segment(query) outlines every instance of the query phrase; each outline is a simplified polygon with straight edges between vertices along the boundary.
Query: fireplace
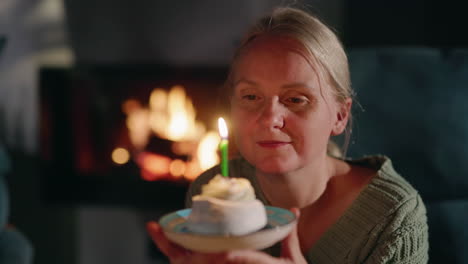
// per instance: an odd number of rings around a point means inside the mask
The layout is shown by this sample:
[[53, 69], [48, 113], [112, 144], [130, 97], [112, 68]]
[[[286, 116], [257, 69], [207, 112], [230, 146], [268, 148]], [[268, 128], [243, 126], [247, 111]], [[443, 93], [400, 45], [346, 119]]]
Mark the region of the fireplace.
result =
[[216, 148], [218, 141], [216, 122], [217, 118], [227, 112], [219, 92], [226, 76], [226, 67], [171, 67], [158, 65], [132, 66], [100, 65], [96, 66], [79, 66], [71, 68], [42, 68], [40, 72], [40, 105], [41, 109], [40, 134], [42, 167], [41, 174], [45, 199], [50, 202], [73, 204], [100, 204], [158, 208], [165, 211], [182, 208], [186, 189], [192, 180], [204, 170], [218, 162]]

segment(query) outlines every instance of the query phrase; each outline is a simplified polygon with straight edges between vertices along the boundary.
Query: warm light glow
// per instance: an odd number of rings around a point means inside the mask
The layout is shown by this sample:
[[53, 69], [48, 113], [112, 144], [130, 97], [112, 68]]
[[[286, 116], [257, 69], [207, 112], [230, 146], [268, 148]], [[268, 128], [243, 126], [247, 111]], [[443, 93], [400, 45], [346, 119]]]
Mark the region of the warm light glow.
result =
[[186, 164], [186, 169], [184, 174], [184, 178], [192, 181], [198, 177], [202, 171], [199, 166], [199, 163], [195, 161], [191, 161]]
[[208, 169], [219, 163], [219, 158], [217, 154], [217, 149], [220, 142], [220, 139], [217, 133], [213, 131], [210, 131], [203, 137], [199, 144], [197, 151], [197, 156], [199, 164], [200, 169], [203, 171]]
[[169, 175], [169, 170], [171, 159], [165, 156], [147, 152], [143, 152], [138, 155], [137, 162], [142, 170], [142, 177], [146, 180], [153, 181], [151, 180], [156, 180], [165, 176]]
[[167, 135], [169, 139], [175, 141], [182, 140], [186, 134], [187, 131], [189, 126], [188, 121], [185, 114], [181, 111], [172, 114], [168, 129], [168, 133]]
[[151, 132], [162, 138], [174, 141], [198, 141], [204, 134], [206, 130], [204, 124], [196, 120], [196, 112], [191, 100], [186, 94], [182, 86], [176, 85], [168, 92], [161, 88], [156, 88], [151, 92], [149, 100], [149, 107], [145, 108], [137, 101], [133, 99], [126, 100], [122, 106], [122, 110], [127, 114], [127, 125], [130, 131], [131, 142], [140, 149], [147, 144], [147, 139], [144, 139], [145, 136], [149, 137]]
[[226, 123], [224, 119], [220, 117], [218, 120], [218, 123], [219, 133], [221, 137], [221, 138], [226, 139], [228, 138], [228, 131]]
[[147, 109], [138, 109], [134, 110], [128, 114], [126, 123], [129, 131], [129, 136], [132, 143], [137, 149], [143, 149], [147, 145], [148, 141], [151, 131], [148, 123], [148, 119], [149, 113]]
[[179, 142], [174, 142], [172, 145], [171, 149], [174, 154], [181, 155], [193, 155], [194, 150], [198, 149], [197, 148], [198, 143], [194, 141], [183, 141]]
[[149, 101], [149, 104], [152, 111], [156, 111], [165, 112], [167, 107], [167, 95], [166, 91], [160, 88], [155, 88], [151, 93]]
[[163, 112], [155, 111], [151, 111], [150, 114], [148, 122], [149, 122], [149, 125], [154, 133], [160, 137], [163, 138], [168, 138], [166, 137], [167, 123], [168, 123], [167, 118], [167, 113]]
[[167, 129], [167, 138], [171, 140], [176, 141], [191, 138], [195, 135], [193, 135], [195, 123], [195, 111], [192, 103], [190, 99], [186, 97], [185, 91], [182, 86], [173, 86], [169, 93], [168, 100], [168, 105], [169, 123]]
[[200, 121], [196, 121], [193, 133], [193, 139], [198, 140], [202, 138], [205, 134], [206, 133], [206, 129], [205, 125], [201, 122]]
[[111, 156], [113, 161], [117, 164], [124, 164], [128, 162], [130, 158], [130, 154], [129, 153], [126, 149], [122, 148], [117, 148], [112, 152]]
[[173, 160], [170, 164], [169, 170], [171, 175], [175, 177], [179, 177], [184, 175], [186, 168], [185, 162], [179, 159], [175, 159], [177, 160]]
[[150, 96], [149, 103], [150, 109], [149, 124], [154, 133], [161, 137], [165, 137], [168, 120], [167, 113], [167, 96], [168, 98], [167, 92], [162, 89], [158, 88], [152, 91]]
[[[154, 134], [160, 138], [172, 141], [171, 150], [176, 154], [191, 157], [188, 161], [172, 160], [168, 157], [149, 152], [141, 152], [134, 158], [141, 169], [141, 175], [143, 179], [152, 181], [171, 175], [175, 177], [184, 177], [190, 180], [195, 179], [201, 172], [214, 166], [219, 163], [218, 150], [220, 139], [219, 134], [215, 132], [207, 132], [205, 125], [196, 119], [196, 112], [192, 102], [181, 85], [175, 85], [168, 91], [162, 88], [156, 88], [151, 92], [147, 106], [133, 99], [126, 100], [122, 106], [122, 110], [127, 116], [126, 124], [128, 129], [128, 136], [134, 148], [140, 151], [144, 150]], [[224, 128], [220, 128], [221, 133], [227, 137], [227, 127], [223, 119]]]
[[137, 100], [133, 99], [129, 99], [125, 101], [122, 106], [122, 110], [125, 114], [129, 115], [132, 112], [141, 108], [141, 105]]

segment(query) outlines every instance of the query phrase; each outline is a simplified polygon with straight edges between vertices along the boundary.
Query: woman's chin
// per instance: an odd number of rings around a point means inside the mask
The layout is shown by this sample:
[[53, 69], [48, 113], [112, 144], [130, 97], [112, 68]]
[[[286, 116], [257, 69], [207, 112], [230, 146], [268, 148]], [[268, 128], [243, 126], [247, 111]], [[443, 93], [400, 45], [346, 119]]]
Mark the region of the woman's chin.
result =
[[282, 174], [290, 172], [295, 170], [296, 168], [292, 162], [290, 162], [283, 160], [268, 160], [266, 161], [261, 161], [256, 163], [255, 166], [257, 170], [259, 170], [264, 173], [273, 174]]

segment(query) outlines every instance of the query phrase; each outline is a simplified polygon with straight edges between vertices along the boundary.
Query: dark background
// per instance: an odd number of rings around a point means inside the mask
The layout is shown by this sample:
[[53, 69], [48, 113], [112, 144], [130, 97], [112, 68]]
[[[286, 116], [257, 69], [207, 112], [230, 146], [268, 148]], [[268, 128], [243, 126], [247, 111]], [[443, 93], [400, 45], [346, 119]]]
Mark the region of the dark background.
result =
[[[177, 67], [225, 67], [242, 33], [251, 22], [275, 6], [286, 1], [218, 1], [164, 1], [84, 0], [80, 1], [64, 0], [62, 28], [66, 36], [59, 44], [67, 47], [73, 55], [73, 62], [68, 67], [83, 65], [142, 65], [161, 64]], [[151, 255], [143, 228], [144, 221], [152, 212], [138, 210], [129, 206], [94, 204], [77, 205], [73, 203], [49, 203], [44, 198], [44, 182], [39, 173], [39, 151], [43, 142], [36, 142], [32, 149], [27, 147], [24, 138], [10, 140], [7, 133], [1, 133], [2, 139], [8, 145], [13, 163], [12, 172], [9, 176], [12, 209], [11, 220], [31, 241], [36, 251], [35, 263], [137, 263], [146, 261], [151, 258], [134, 258], [134, 256]], [[374, 46], [424, 46], [448, 49], [468, 46], [467, 23], [465, 9], [455, 1], [396, 0], [392, 1], [310, 0], [297, 2], [320, 16], [324, 22], [334, 28], [347, 49]], [[1, 110], [0, 128], [8, 129], [11, 125], [6, 117], [8, 105], [3, 104]], [[7, 53], [25, 43], [10, 38]], [[32, 1], [24, 0], [17, 10], [26, 12]], [[19, 25], [14, 23], [3, 23], [4, 32], [8, 32]], [[26, 91], [38, 93], [37, 75], [29, 77], [37, 84]], [[35, 46], [41, 49], [48, 45], [55, 46], [57, 42], [47, 41]], [[23, 115], [26, 120], [31, 115], [39, 116], [29, 110]], [[2, 92], [18, 90], [13, 86], [4, 87]], [[28, 127], [18, 127], [18, 134], [22, 134]], [[44, 37], [47, 28], [37, 30]], [[34, 72], [38, 73], [42, 65], [36, 65]], [[24, 55], [20, 49], [17, 53], [17, 57]], [[32, 134], [38, 135], [39, 131], [33, 129]], [[26, 104], [19, 109], [28, 109]], [[42, 122], [33, 118], [31, 122]], [[28, 78], [26, 74], [19, 78]]]

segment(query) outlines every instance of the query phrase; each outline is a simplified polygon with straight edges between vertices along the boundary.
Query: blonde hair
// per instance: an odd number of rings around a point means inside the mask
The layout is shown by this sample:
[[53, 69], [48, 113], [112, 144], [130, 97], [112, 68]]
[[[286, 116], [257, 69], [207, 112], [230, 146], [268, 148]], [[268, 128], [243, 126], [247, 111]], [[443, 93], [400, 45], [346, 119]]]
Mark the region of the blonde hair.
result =
[[[330, 83], [337, 102], [344, 103], [347, 98], [353, 98], [353, 93], [350, 83], [350, 76], [347, 56], [340, 41], [333, 31], [329, 28], [316, 17], [306, 12], [299, 9], [287, 7], [277, 8], [269, 15], [262, 18], [248, 31], [234, 56], [227, 82], [230, 87], [232, 87], [231, 82], [233, 71], [237, 58], [245, 46], [253, 40], [262, 35], [276, 35], [288, 37], [295, 39], [302, 45], [312, 58], [315, 58], [319, 65], [326, 74], [326, 77]], [[329, 155], [341, 157], [346, 152], [349, 141], [351, 131], [347, 128], [345, 131], [345, 141], [341, 150], [337, 146], [334, 142], [329, 142], [328, 149]], [[348, 124], [350, 127], [352, 122], [350, 113], [350, 118]]]

